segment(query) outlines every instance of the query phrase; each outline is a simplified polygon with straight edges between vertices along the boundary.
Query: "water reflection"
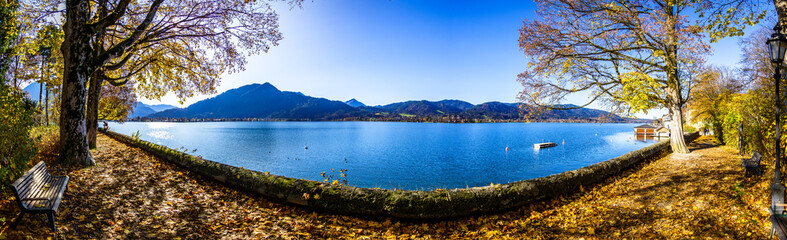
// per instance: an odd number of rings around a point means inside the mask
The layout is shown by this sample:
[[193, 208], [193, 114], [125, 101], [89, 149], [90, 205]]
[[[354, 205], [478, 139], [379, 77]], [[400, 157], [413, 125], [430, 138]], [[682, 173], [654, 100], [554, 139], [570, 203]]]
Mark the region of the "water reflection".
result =
[[147, 134], [149, 136], [157, 140], [168, 140], [172, 139], [173, 136], [172, 135], [169, 131], [164, 131], [158, 130], [156, 131], [152, 131]]
[[667, 136], [645, 135], [647, 134], [635, 134], [636, 136], [636, 141], [648, 143], [653, 143], [669, 139], [669, 137]]

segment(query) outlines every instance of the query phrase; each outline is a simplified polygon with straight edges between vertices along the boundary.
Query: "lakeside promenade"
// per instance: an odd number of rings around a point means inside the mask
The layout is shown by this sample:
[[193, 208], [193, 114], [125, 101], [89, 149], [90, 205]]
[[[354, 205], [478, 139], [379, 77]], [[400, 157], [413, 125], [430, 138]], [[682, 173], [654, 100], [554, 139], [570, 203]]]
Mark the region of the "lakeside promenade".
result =
[[[239, 238], [322, 239], [332, 238], [347, 239], [413, 238], [420, 239], [490, 238], [495, 239], [626, 239], [647, 238], [670, 239], [710, 238], [765, 239], [771, 231], [768, 219], [769, 187], [773, 169], [768, 167], [762, 175], [744, 179], [737, 150], [714, 144], [711, 137], [705, 135], [690, 144], [691, 154], [672, 154], [643, 164], [594, 186], [584, 186], [581, 192], [533, 203], [507, 212], [452, 220], [417, 222], [392, 219], [370, 219], [316, 212], [268, 200], [255, 195], [236, 191], [184, 170], [137, 148], [133, 148], [100, 134], [97, 149], [91, 151], [99, 166], [67, 172], [72, 179], [57, 216], [58, 232], [53, 234], [42, 223], [44, 216], [26, 216], [15, 231], [8, 227], [19, 211], [10, 192], [0, 194], [0, 213], [5, 219], [0, 222], [0, 238], [25, 238], [44, 239], [48, 237], [74, 239], [140, 238], [191, 239]], [[41, 152], [34, 161], [43, 160], [50, 164], [57, 157], [52, 153]]]

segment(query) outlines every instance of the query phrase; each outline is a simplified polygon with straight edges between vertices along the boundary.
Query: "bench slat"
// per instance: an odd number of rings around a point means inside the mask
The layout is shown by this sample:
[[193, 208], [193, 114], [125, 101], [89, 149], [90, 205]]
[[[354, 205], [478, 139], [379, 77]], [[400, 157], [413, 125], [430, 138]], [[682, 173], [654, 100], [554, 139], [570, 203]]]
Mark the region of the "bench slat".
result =
[[22, 176], [22, 181], [16, 181], [20, 183], [18, 184], [15, 182], [16, 185], [13, 184], [11, 185], [18, 189], [20, 195], [26, 195], [27, 191], [32, 187], [34, 188], [36, 184], [43, 180], [46, 175], [42, 174], [42, 169], [44, 172], [46, 168], [42, 161], [38, 164], [37, 164]]
[[34, 197], [38, 189], [39, 189], [46, 184], [46, 181], [40, 176], [34, 175], [30, 175], [32, 176], [28, 176], [31, 180], [22, 188], [17, 190], [18, 192], [19, 197], [24, 198], [29, 198]]
[[16, 188], [20, 196], [26, 196], [27, 193], [31, 187], [36, 184], [36, 178], [34, 172], [30, 172], [30, 173], [23, 176], [24, 180], [19, 183], [19, 184], [15, 186], [11, 185], [15, 188]]
[[[34, 188], [29, 189], [31, 190], [31, 191], [27, 193], [25, 198], [48, 198], [45, 193], [45, 191], [49, 189], [44, 189], [44, 188], [48, 183], [51, 189], [51, 184], [50, 184], [45, 181], [41, 181], [41, 183]], [[46, 201], [40, 200], [30, 200], [28, 201], [24, 201], [28, 207], [29, 208], [44, 208], [36, 205], [43, 203], [47, 202]]]
[[[56, 208], [55, 199], [53, 199], [58, 197], [58, 193], [65, 189], [65, 178], [52, 178], [52, 180], [46, 184], [50, 185], [47, 189], [42, 188], [33, 194], [30, 198], [43, 198], [50, 199], [50, 201], [38, 200], [34, 200], [28, 201], [31, 203], [36, 203], [27, 205], [33, 208], [51, 209]], [[46, 202], [46, 205], [40, 207], [35, 204], [42, 204]]]
[[51, 209], [56, 212], [58, 208], [61, 200], [62, 200], [64, 192], [65, 192], [69, 178], [68, 176], [63, 176], [61, 182], [62, 180], [62, 184], [59, 186], [61, 186], [55, 197], [54, 201], [52, 201], [52, 205]]
[[38, 190], [45, 185], [48, 184], [47, 177], [43, 175], [38, 174], [28, 176], [30, 179], [27, 184], [20, 189], [18, 189], [20, 197], [25, 198], [34, 197], [35, 195], [35, 191]]

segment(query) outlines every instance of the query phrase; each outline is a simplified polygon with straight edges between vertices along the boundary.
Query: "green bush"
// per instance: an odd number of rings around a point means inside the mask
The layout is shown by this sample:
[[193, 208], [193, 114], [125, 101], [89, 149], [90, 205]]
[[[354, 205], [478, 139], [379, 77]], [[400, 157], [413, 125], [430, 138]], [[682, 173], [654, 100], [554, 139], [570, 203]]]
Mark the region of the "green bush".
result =
[[697, 129], [691, 125], [686, 125], [685, 123], [683, 127], [684, 131], [684, 132], [688, 132], [691, 133], [697, 131]]
[[0, 84], [0, 189], [5, 188], [29, 168], [31, 164], [30, 161], [36, 153], [36, 148], [35, 139], [31, 136], [30, 131], [34, 124], [33, 116], [35, 105], [32, 101], [24, 97], [23, 93], [19, 89], [15, 90], [5, 85]]
[[[744, 94], [735, 94], [729, 101], [725, 103], [723, 114], [721, 116], [724, 141], [727, 145], [737, 148], [739, 141], [739, 136], [742, 136], [743, 152], [748, 153], [755, 150], [772, 159], [775, 154], [773, 149], [775, 129], [775, 116], [773, 103], [768, 96], [769, 92], [765, 89], [757, 89], [751, 90]], [[782, 135], [781, 145], [785, 146], [785, 134]], [[787, 126], [785, 121], [783, 118], [782, 125]], [[739, 124], [742, 125], [742, 133], [739, 129]]]

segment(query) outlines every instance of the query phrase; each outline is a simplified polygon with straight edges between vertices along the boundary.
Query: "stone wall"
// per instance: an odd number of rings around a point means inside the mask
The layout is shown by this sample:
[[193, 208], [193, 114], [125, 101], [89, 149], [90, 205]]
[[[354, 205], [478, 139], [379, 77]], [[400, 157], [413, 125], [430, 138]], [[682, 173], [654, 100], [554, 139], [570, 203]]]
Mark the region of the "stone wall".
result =
[[[297, 179], [263, 173], [220, 163], [192, 156], [186, 153], [110, 131], [101, 131], [117, 140], [140, 148], [189, 170], [241, 190], [256, 193], [272, 198], [315, 209], [345, 214], [355, 214], [377, 216], [388, 216], [412, 219], [429, 219], [458, 217], [512, 209], [534, 201], [576, 191], [580, 185], [587, 186], [603, 180], [648, 159], [656, 158], [669, 151], [669, 142], [660, 142], [609, 160], [578, 169], [544, 177], [505, 184], [459, 189], [424, 191], [413, 191], [363, 188], [333, 185], [309, 180]], [[688, 143], [699, 137], [698, 132], [685, 135]]]

